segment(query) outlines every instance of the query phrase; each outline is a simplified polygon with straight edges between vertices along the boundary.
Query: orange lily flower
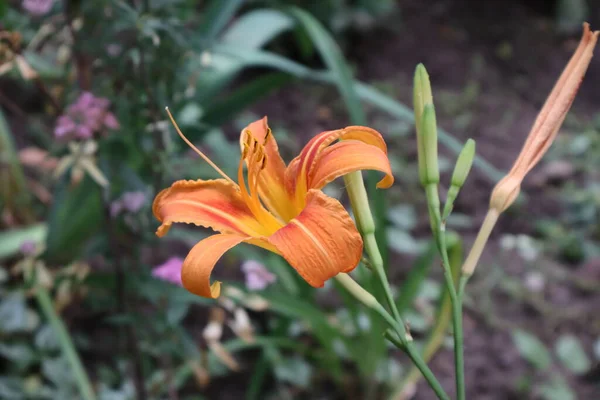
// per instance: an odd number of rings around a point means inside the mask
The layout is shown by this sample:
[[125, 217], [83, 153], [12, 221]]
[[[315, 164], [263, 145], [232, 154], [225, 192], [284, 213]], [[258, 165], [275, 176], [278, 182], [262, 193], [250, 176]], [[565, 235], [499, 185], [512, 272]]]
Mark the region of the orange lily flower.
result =
[[357, 266], [361, 258], [363, 246], [361, 237], [349, 215], [339, 201], [324, 194], [320, 189], [333, 180], [348, 173], [365, 169], [382, 171], [386, 176], [376, 185], [380, 188], [389, 188], [394, 182], [388, 157], [386, 145], [381, 135], [371, 128], [356, 126], [321, 133], [313, 138], [287, 167], [279, 153], [277, 144], [267, 123], [266, 117], [252, 123], [242, 130], [240, 138], [241, 156], [238, 169], [238, 183], [234, 182], [185, 138], [170, 115], [177, 132], [194, 150], [221, 174], [224, 179], [177, 181], [156, 196], [153, 206], [153, 214], [162, 223], [156, 232], [159, 237], [165, 235], [172, 223], [188, 223], [211, 228], [219, 233], [202, 240], [191, 249], [182, 266], [182, 281], [185, 288], [193, 293], [204, 297], [217, 298], [220, 293], [220, 281], [210, 282], [210, 275], [216, 263], [227, 250], [243, 242], [259, 246], [282, 256], [312, 287], [322, 287], [325, 281], [342, 272], [349, 272]]

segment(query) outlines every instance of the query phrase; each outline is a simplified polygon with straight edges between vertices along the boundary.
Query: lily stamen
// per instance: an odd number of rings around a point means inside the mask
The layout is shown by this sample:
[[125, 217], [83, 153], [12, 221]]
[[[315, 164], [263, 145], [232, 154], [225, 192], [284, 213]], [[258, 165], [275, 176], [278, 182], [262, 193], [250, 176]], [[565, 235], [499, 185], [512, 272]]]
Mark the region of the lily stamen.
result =
[[232, 184], [237, 185], [234, 181], [213, 162], [209, 158], [187, 139], [178, 126], [168, 107], [164, 107], [170, 119], [178, 134], [190, 148], [191, 148], [224, 178]]

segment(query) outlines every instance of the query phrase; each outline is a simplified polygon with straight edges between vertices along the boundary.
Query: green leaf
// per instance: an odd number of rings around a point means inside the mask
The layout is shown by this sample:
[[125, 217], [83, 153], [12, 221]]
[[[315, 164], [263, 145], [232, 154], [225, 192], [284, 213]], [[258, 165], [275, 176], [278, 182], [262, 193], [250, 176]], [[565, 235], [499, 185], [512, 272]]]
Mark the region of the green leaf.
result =
[[27, 309], [24, 296], [21, 292], [14, 292], [5, 297], [0, 304], [0, 332], [6, 333], [10, 333], [28, 330], [29, 326], [27, 315]]
[[0, 343], [0, 356], [1, 356], [9, 360], [16, 365], [20, 370], [24, 370], [32, 364], [37, 359], [33, 351], [28, 345], [24, 344], [8, 344]]
[[400, 293], [397, 302], [398, 311], [402, 314], [410, 308], [430, 270], [437, 252], [436, 246], [431, 242], [422, 255], [418, 257], [405, 280], [400, 288]]
[[[237, 19], [224, 33], [222, 43], [234, 44], [238, 47], [246, 49], [255, 49], [263, 46], [285, 31], [291, 29], [293, 25], [293, 21], [288, 15], [271, 10], [262, 9], [247, 13]], [[189, 67], [198, 78], [196, 82], [199, 92], [197, 99], [200, 103], [208, 105], [212, 104], [214, 97], [242, 71], [247, 66], [244, 61], [234, 54], [214, 53], [212, 47], [194, 60]], [[216, 0], [212, 3], [228, 3]], [[208, 58], [208, 63], [202, 60]]]
[[336, 84], [343, 98], [349, 113], [352, 123], [358, 125], [362, 125], [366, 124], [366, 117], [355, 90], [352, 77], [351, 72], [339, 48], [331, 36], [316, 18], [307, 12], [299, 8], [291, 7], [288, 12], [301, 23], [300, 24], [306, 31], [313, 41], [325, 63], [334, 76]]
[[225, 1], [221, 0], [212, 0], [208, 5], [205, 13], [203, 17], [204, 21], [200, 28], [200, 35], [204, 36], [209, 41], [214, 39], [222, 31], [225, 26], [232, 18], [242, 5], [245, 0], [229, 0]]
[[19, 400], [25, 399], [24, 388], [23, 382], [20, 378], [14, 377], [2, 376], [0, 379], [0, 398], [4, 399]]
[[222, 38], [222, 42], [246, 48], [252, 48], [254, 49], [261, 48], [274, 38], [284, 32], [293, 29], [295, 21], [287, 15], [278, 11], [270, 9], [258, 9], [245, 14], [236, 21], [224, 34]]
[[[336, 78], [331, 72], [314, 70], [284, 57], [267, 51], [247, 49], [241, 47], [222, 44], [218, 44], [213, 47], [214, 53], [227, 55], [232, 59], [236, 59], [244, 68], [255, 67], [263, 67], [276, 69], [304, 79], [331, 84], [337, 84]], [[354, 81], [356, 93], [365, 102], [403, 121], [414, 124], [414, 116], [411, 109], [367, 84]], [[473, 164], [495, 182], [505, 175], [498, 170], [477, 154]], [[463, 144], [446, 131], [438, 127], [438, 134], [440, 142], [456, 154], [462, 150]]]
[[67, 387], [74, 391], [74, 386], [73, 375], [69, 363], [63, 357], [59, 357], [55, 358], [47, 358], [42, 361], [42, 371], [43, 375], [58, 387], [63, 388]]
[[48, 220], [48, 232], [46, 244], [46, 257], [54, 262], [67, 262], [71, 261], [79, 256], [87, 240], [101, 229], [104, 217], [102, 204], [101, 189], [93, 180], [87, 177], [74, 188], [66, 177], [60, 181], [55, 193], [54, 201], [49, 211]]
[[551, 381], [551, 382], [541, 385], [538, 392], [541, 397], [546, 400], [574, 400], [577, 398], [569, 386], [567, 381], [563, 377], [555, 374]]
[[513, 341], [521, 356], [537, 368], [541, 370], [547, 369], [551, 364], [551, 356], [549, 351], [545, 345], [534, 335], [523, 330], [517, 329], [512, 334]]
[[42, 351], [54, 351], [60, 349], [60, 348], [56, 334], [51, 325], [47, 324], [38, 330], [35, 336], [34, 343], [37, 348]]
[[3, 172], [0, 176], [0, 209], [14, 214], [19, 218], [27, 222], [32, 222], [34, 218], [31, 211], [31, 197], [27, 185], [25, 177], [12, 136], [12, 133], [2, 111], [0, 109], [0, 158]]
[[268, 95], [275, 90], [283, 86], [291, 81], [292, 77], [288, 74], [278, 72], [265, 74], [240, 87], [225, 98], [212, 102], [206, 107], [203, 121], [214, 126], [219, 126], [231, 119], [235, 115], [247, 108], [262, 98]]
[[64, 77], [65, 71], [64, 69], [50, 62], [45, 58], [38, 54], [30, 50], [26, 50], [22, 53], [24, 57], [30, 65], [39, 75], [43, 80], [47, 80], [60, 79]]
[[390, 248], [399, 253], [404, 254], [413, 254], [417, 253], [421, 250], [421, 246], [417, 241], [411, 234], [406, 231], [402, 229], [393, 228], [389, 228], [386, 230], [387, 234], [387, 240]]
[[287, 357], [275, 365], [274, 370], [275, 375], [278, 380], [289, 383], [297, 387], [308, 389], [311, 383], [312, 369], [310, 365], [303, 359], [297, 356], [293, 357]]
[[326, 361], [333, 375], [339, 377], [341, 373], [341, 367], [339, 358], [335, 355], [334, 344], [335, 339], [344, 339], [339, 331], [331, 325], [327, 317], [320, 309], [309, 303], [301, 298], [292, 298], [288, 294], [278, 293], [270, 293], [266, 291], [260, 294], [270, 303], [269, 308], [275, 312], [286, 316], [293, 319], [298, 319], [308, 324], [310, 328], [323, 347], [327, 352]]
[[584, 350], [579, 340], [573, 335], [568, 334], [560, 337], [555, 344], [555, 351], [559, 359], [566, 368], [576, 374], [582, 374], [588, 371], [591, 366], [591, 362]]
[[0, 233], [0, 259], [7, 258], [16, 255], [20, 250], [21, 245], [25, 242], [32, 242], [37, 244], [45, 240], [48, 228], [46, 224], [40, 223], [41, 224], [32, 225], [22, 228], [11, 229]]
[[414, 206], [409, 204], [402, 204], [388, 208], [388, 218], [392, 224], [398, 228], [403, 229], [408, 231], [414, 229], [418, 222], [418, 218]]

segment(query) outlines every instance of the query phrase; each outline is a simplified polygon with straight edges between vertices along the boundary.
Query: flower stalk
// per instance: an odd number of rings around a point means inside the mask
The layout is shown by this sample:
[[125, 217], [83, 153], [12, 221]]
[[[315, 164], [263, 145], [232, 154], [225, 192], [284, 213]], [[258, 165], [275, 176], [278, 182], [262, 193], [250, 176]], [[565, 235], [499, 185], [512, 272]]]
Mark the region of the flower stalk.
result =
[[382, 257], [375, 236], [375, 224], [370, 208], [367, 194], [361, 172], [355, 172], [344, 176], [344, 179], [359, 231], [363, 237], [365, 251], [367, 252], [373, 270], [384, 289], [385, 297], [392, 314], [391, 316], [380, 303], [369, 293], [361, 287], [346, 274], [340, 274], [335, 277], [348, 291], [360, 301], [383, 317], [393, 330], [393, 333], [389, 332], [385, 334], [395, 345], [406, 353], [421, 372], [439, 399], [450, 400], [437, 379], [417, 351], [400, 315], [393, 297], [390, 285], [386, 275]]
[[[414, 80], [414, 103], [415, 121], [421, 121], [416, 124], [417, 136], [417, 143], [419, 147], [419, 167], [421, 182], [425, 190], [428, 207], [431, 229], [441, 256], [445, 282], [450, 297], [452, 314], [454, 342], [456, 385], [457, 400], [465, 400], [465, 392], [462, 321], [462, 303], [457, 293], [448, 256], [446, 240], [445, 219], [449, 214], [454, 201], [452, 197], [447, 200], [444, 212], [444, 218], [442, 218], [438, 189], [439, 182], [437, 124], [429, 77], [423, 65], [419, 64], [416, 69]], [[468, 142], [459, 157], [453, 174], [451, 187], [455, 188], [452, 192], [455, 198], [468, 173], [474, 154], [474, 146]]]

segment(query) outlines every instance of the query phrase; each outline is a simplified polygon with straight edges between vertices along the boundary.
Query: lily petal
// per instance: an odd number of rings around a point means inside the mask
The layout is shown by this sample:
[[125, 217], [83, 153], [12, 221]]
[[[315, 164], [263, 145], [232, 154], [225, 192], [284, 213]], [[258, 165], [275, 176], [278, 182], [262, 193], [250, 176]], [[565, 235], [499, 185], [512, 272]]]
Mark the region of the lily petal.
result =
[[246, 236], [258, 236], [265, 234], [264, 229], [258, 222], [243, 200], [237, 187], [224, 179], [217, 180], [177, 181], [170, 187], [160, 192], [156, 197], [153, 204], [153, 214], [162, 223], [156, 233], [161, 237], [167, 233], [172, 223], [189, 223], [210, 228], [223, 233], [233, 233]]
[[323, 132], [311, 139], [301, 152], [299, 156], [292, 161], [286, 171], [286, 187], [290, 190], [294, 190], [297, 199], [303, 196], [309, 188], [308, 183], [308, 179], [322, 152], [331, 144], [337, 140], [354, 140], [362, 142], [367, 145], [375, 146], [387, 155], [387, 147], [381, 134], [377, 131], [368, 127], [358, 126], [350, 126], [340, 130], [330, 131]]
[[203, 297], [212, 298], [216, 298], [220, 296], [221, 282], [217, 281], [210, 283], [210, 276], [217, 262], [226, 251], [248, 239], [248, 237], [234, 234], [217, 234], [202, 240], [193, 247], [183, 262], [181, 275], [183, 286], [190, 292]]
[[264, 147], [266, 161], [258, 177], [258, 185], [259, 195], [262, 201], [269, 210], [285, 220], [291, 219], [295, 214], [294, 210], [290, 208], [290, 200], [284, 185], [284, 178], [286, 166], [279, 152], [277, 143], [268, 125], [267, 116], [250, 124], [242, 130], [240, 137], [240, 145], [243, 151], [244, 147], [244, 143], [248, 143], [247, 135], [251, 135], [260, 144]]
[[333, 180], [348, 173], [360, 170], [377, 170], [382, 172], [387, 175], [377, 184], [377, 188], [388, 188], [392, 185], [394, 181], [389, 160], [387, 156], [380, 148], [355, 140], [344, 140], [324, 149], [321, 153], [308, 178], [308, 189], [320, 189]]
[[349, 272], [357, 266], [361, 258], [363, 246], [362, 239], [349, 215], [341, 204], [336, 200], [327, 196], [318, 190], [309, 190], [307, 198], [306, 206], [302, 212], [285, 226], [266, 239], [277, 248], [279, 252], [300, 275], [313, 287], [322, 287], [325, 281], [342, 272]]

